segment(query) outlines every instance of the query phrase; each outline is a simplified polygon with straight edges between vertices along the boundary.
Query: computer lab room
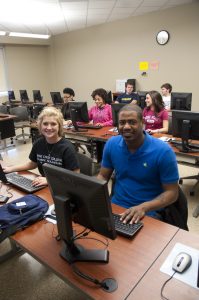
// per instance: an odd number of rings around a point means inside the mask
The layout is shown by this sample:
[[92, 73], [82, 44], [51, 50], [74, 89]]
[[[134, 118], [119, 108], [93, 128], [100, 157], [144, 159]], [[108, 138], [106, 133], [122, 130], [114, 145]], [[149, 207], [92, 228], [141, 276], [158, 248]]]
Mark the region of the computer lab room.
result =
[[[199, 98], [198, 79], [199, 17], [199, 2], [194, 0], [24, 0], [0, 0], [0, 272], [0, 299], [9, 300], [67, 300], [105, 299], [194, 300], [199, 298]], [[155, 90], [167, 115], [167, 130], [158, 129], [147, 131], [142, 118]], [[169, 109], [165, 108], [162, 87], [165, 83], [171, 85]], [[104, 110], [105, 123], [96, 122], [93, 115], [96, 110], [99, 121]], [[133, 98], [129, 101], [128, 85], [132, 86]], [[127, 199], [138, 199], [136, 204], [130, 205]], [[154, 119], [160, 116], [157, 110]], [[34, 209], [38, 202], [41, 208]], [[64, 116], [66, 106], [68, 117]], [[118, 100], [122, 94], [124, 101]], [[102, 109], [97, 105], [102, 102]]]

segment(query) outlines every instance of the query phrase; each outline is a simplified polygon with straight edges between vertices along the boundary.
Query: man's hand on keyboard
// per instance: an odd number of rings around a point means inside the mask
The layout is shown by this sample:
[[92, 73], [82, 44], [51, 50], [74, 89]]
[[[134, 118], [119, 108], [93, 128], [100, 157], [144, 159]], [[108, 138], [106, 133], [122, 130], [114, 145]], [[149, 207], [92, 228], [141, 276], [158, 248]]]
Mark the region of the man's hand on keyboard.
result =
[[125, 223], [136, 223], [140, 221], [145, 215], [146, 212], [143, 205], [141, 204], [142, 205], [135, 206], [128, 209], [122, 214], [121, 215], [121, 220]]
[[35, 186], [39, 186], [48, 185], [47, 182], [46, 178], [41, 176], [36, 177], [32, 182], [32, 185]]

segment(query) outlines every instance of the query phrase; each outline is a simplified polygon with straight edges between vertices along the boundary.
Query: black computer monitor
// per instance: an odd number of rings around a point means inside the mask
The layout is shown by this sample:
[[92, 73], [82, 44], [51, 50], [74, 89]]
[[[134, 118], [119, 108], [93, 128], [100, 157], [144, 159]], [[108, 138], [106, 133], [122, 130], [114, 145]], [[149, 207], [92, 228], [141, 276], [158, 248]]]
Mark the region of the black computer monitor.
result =
[[20, 96], [21, 101], [24, 102], [28, 102], [29, 100], [28, 93], [27, 95], [27, 90], [19, 90]]
[[63, 104], [63, 100], [61, 96], [60, 92], [50, 92], [50, 93], [52, 100], [53, 103], [56, 107], [56, 105], [60, 105]]
[[111, 104], [112, 110], [112, 116], [113, 122], [113, 126], [118, 128], [118, 120], [119, 112], [122, 107], [126, 105], [126, 103], [113, 103]]
[[77, 223], [89, 229], [112, 239], [116, 239], [116, 234], [114, 222], [112, 216], [111, 203], [109, 196], [107, 182], [102, 180], [98, 180], [97, 178], [74, 172], [54, 165], [44, 164], [43, 166], [50, 190], [54, 201], [59, 235], [63, 242], [63, 247], [60, 254], [66, 260], [70, 263], [77, 261], [93, 261], [108, 262], [108, 250], [92, 249], [87, 249], [77, 244], [72, 222]]
[[113, 102], [112, 97], [112, 92], [109, 90], [105, 91], [107, 92], [107, 96], [106, 101], [107, 104], [111, 104]]
[[174, 92], [176, 93], [171, 93], [171, 110], [184, 110], [191, 111], [192, 93], [182, 93]]
[[145, 108], [146, 104], [145, 99], [146, 101], [146, 94], [149, 92], [145, 91], [140, 91], [136, 92], [138, 93], [138, 103], [137, 103], [143, 110]]
[[88, 123], [89, 121], [88, 111], [87, 102], [79, 102], [73, 101], [75, 102], [69, 102], [69, 107], [71, 118], [74, 128], [75, 131], [86, 131], [88, 130], [84, 129], [78, 127], [78, 122], [83, 122]]
[[172, 135], [175, 137], [181, 137], [182, 141], [182, 146], [181, 144], [179, 148], [181, 152], [199, 152], [199, 146], [191, 144], [190, 140], [195, 139], [195, 140], [199, 140], [199, 112], [181, 111], [172, 111]]
[[42, 102], [42, 98], [40, 90], [33, 90], [33, 98], [34, 102]]
[[9, 101], [16, 100], [15, 95], [13, 90], [9, 90], [11, 91], [8, 91], [8, 97]]

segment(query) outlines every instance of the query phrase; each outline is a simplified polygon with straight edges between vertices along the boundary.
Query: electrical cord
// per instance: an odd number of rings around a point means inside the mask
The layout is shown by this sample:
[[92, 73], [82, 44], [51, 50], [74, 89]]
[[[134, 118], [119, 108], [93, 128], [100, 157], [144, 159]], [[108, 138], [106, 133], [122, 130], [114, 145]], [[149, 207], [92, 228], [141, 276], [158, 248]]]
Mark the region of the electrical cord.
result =
[[[106, 282], [102, 281], [99, 280], [90, 276], [89, 275], [84, 273], [78, 269], [74, 262], [70, 264], [74, 273], [82, 278], [95, 284], [100, 286], [101, 287], [106, 290], [108, 290], [108, 286], [107, 286]], [[84, 230], [75, 236], [74, 235], [73, 241], [83, 239], [91, 239], [99, 242], [105, 245], [106, 246], [105, 250], [108, 246], [108, 240], [106, 239], [105, 238], [106, 242], [103, 241], [99, 239], [92, 237], [87, 237], [87, 236], [91, 231], [92, 230], [86, 231], [87, 229], [86, 227]]]
[[166, 280], [162, 286], [161, 291], [161, 299], [164, 300], [170, 300], [168, 298], [163, 295], [163, 291], [166, 285], [173, 277], [175, 275], [176, 271], [175, 271], [168, 280]]
[[72, 263], [71, 266], [74, 273], [82, 278], [95, 284], [100, 286], [101, 287], [105, 289], [108, 289], [108, 287], [105, 282], [101, 281], [99, 281], [99, 280], [88, 275], [80, 271], [74, 263]]

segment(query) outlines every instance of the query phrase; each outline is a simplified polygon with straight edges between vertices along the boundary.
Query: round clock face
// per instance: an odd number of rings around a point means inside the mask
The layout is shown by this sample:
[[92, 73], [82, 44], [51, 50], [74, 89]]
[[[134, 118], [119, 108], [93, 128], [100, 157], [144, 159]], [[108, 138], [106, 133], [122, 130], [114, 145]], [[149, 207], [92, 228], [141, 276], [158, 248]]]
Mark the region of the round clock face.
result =
[[156, 37], [156, 39], [158, 43], [158, 44], [163, 45], [165, 45], [169, 40], [169, 32], [165, 30], [160, 30], [162, 31], [159, 31]]

